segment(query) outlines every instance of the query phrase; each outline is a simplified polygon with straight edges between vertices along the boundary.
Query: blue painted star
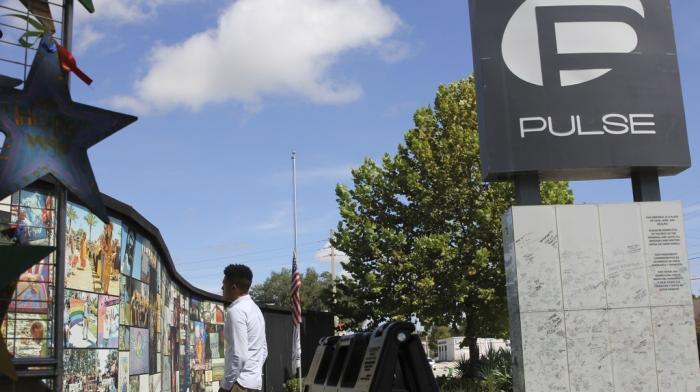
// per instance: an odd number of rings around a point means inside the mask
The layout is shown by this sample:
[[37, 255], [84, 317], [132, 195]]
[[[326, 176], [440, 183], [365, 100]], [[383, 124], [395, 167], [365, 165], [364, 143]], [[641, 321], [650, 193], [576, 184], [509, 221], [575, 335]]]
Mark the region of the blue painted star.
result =
[[45, 35], [39, 47], [27, 80], [22, 91], [14, 89], [0, 91], [0, 129], [6, 137], [0, 156], [0, 199], [21, 189], [47, 174], [51, 174], [83, 202], [85, 206], [104, 222], [109, 221], [87, 154], [87, 149], [135, 121], [135, 117], [73, 102], [67, 84], [66, 78], [61, 68], [55, 45], [51, 37]]

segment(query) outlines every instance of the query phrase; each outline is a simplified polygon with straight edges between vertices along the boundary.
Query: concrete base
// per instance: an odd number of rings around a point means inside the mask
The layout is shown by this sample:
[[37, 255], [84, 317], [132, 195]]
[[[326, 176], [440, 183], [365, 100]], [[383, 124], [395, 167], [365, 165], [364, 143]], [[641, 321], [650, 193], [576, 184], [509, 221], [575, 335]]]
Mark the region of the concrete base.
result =
[[514, 369], [514, 391], [519, 392], [571, 391], [576, 392], [700, 392], [700, 373], [689, 277], [682, 208], [680, 203], [655, 202], [613, 205], [546, 206], [513, 207], [504, 217], [504, 244]]

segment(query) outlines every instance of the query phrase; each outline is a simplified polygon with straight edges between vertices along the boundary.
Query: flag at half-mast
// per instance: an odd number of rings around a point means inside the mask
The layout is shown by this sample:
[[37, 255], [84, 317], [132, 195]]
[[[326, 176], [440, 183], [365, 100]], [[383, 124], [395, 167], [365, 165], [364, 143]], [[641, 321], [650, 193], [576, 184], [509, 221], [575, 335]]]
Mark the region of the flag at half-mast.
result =
[[296, 254], [293, 255], [292, 272], [291, 292], [292, 314], [292, 320], [295, 327], [297, 327], [301, 324], [302, 320], [302, 312], [300, 295], [301, 281], [301, 275], [298, 269]]
[[302, 315], [300, 294], [301, 282], [301, 276], [298, 270], [296, 254], [295, 250], [293, 258], [291, 290], [292, 316], [293, 329], [292, 354], [292, 368], [301, 378], [301, 348], [300, 325], [302, 321]]

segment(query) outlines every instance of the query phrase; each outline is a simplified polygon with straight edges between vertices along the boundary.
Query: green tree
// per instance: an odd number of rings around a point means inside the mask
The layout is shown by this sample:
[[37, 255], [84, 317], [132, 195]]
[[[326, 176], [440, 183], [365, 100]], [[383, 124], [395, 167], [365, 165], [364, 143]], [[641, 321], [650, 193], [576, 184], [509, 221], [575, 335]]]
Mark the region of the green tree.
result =
[[95, 215], [90, 212], [85, 216], [84, 220], [89, 227], [88, 240], [91, 240], [91, 230], [93, 226], [96, 223], [97, 219]]
[[[270, 276], [262, 283], [251, 288], [250, 295], [257, 303], [278, 306], [289, 307], [291, 304], [290, 300], [291, 270], [284, 268], [279, 272], [272, 272]], [[324, 299], [330, 291], [331, 283], [331, 274], [327, 272], [319, 273], [312, 268], [308, 268], [305, 273], [302, 273], [302, 285], [300, 290], [301, 294], [302, 310], [328, 311], [328, 307], [325, 303]]]
[[96, 350], [66, 350], [66, 359], [64, 362], [64, 370], [66, 374], [86, 375], [92, 373], [96, 368], [98, 361]]
[[455, 336], [458, 336], [458, 334], [448, 326], [441, 325], [437, 325], [430, 328], [430, 329], [427, 335], [428, 346], [430, 350], [434, 353], [436, 353], [438, 349], [438, 340], [439, 340]]
[[[354, 188], [337, 185], [336, 192], [341, 218], [331, 244], [348, 255], [349, 261], [343, 265], [348, 275], [341, 279], [333, 309], [341, 318], [351, 320], [355, 327], [368, 320], [373, 324], [393, 318], [408, 319], [413, 312], [426, 324], [460, 326], [472, 358], [479, 358], [476, 337], [498, 337], [507, 335], [506, 291], [501, 232], [501, 217], [514, 202], [513, 186], [509, 182], [488, 183], [481, 180], [474, 77], [438, 87], [433, 109], [425, 106], [414, 113], [415, 127], [407, 132], [395, 155], [385, 154], [380, 165], [369, 159], [352, 171]], [[566, 182], [544, 182], [540, 188], [544, 203], [573, 203], [573, 194]]]
[[68, 220], [68, 230], [69, 234], [71, 232], [72, 222], [73, 220], [77, 219], [77, 213], [75, 209], [71, 206], [69, 206], [66, 211], [66, 216]]

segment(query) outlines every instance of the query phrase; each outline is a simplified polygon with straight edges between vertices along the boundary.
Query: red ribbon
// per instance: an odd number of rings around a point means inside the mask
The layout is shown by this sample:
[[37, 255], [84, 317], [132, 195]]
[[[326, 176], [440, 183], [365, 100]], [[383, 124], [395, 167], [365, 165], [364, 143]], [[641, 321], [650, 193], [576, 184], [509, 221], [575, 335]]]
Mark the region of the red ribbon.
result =
[[58, 44], [56, 44], [58, 51], [59, 58], [61, 66], [65, 72], [72, 72], [81, 80], [88, 85], [92, 84], [92, 79], [88, 76], [79, 68], [78, 69], [77, 63], [74, 57], [70, 51], [64, 47]]

